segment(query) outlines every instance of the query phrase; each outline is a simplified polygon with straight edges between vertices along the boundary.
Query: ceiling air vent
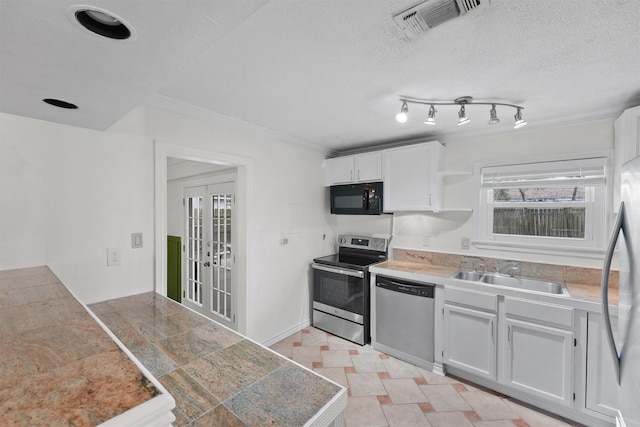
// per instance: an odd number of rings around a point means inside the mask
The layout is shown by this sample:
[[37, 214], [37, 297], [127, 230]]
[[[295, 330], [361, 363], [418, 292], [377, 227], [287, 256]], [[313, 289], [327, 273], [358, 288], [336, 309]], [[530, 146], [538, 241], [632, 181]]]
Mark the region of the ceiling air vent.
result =
[[[481, 6], [481, 0], [427, 0], [392, 17], [396, 23], [408, 37], [413, 37], [427, 30], [457, 17]], [[490, 0], [482, 0], [482, 3], [488, 3]]]

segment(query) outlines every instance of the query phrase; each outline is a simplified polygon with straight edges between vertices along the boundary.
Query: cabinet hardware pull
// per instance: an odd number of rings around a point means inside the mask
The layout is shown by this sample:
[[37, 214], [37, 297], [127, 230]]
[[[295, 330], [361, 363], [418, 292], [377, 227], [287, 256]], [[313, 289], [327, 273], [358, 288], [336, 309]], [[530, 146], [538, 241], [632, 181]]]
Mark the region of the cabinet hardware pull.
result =
[[357, 173], [357, 179], [360, 180], [360, 170], [358, 170]]
[[511, 325], [509, 325], [508, 328], [508, 334], [507, 339], [508, 337], [508, 342], [511, 343]]
[[493, 341], [494, 335], [494, 322], [492, 319], [491, 324], [491, 337]]

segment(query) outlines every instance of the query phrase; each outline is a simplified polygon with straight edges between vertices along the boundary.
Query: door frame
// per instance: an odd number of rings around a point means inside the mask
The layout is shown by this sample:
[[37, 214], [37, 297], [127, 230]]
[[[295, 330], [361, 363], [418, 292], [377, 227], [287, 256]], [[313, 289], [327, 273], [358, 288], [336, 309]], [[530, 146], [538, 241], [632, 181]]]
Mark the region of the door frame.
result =
[[250, 248], [250, 236], [254, 235], [252, 216], [253, 184], [254, 165], [252, 159], [200, 148], [156, 141], [154, 142], [155, 172], [155, 226], [155, 291], [163, 296], [167, 296], [167, 250], [166, 246], [167, 226], [167, 158], [172, 157], [181, 159], [234, 167], [237, 171], [236, 192], [236, 208], [238, 229], [237, 244], [237, 261], [236, 265], [238, 278], [237, 285], [237, 331], [242, 334], [248, 335], [248, 313], [248, 287], [251, 279], [249, 269], [251, 253]]

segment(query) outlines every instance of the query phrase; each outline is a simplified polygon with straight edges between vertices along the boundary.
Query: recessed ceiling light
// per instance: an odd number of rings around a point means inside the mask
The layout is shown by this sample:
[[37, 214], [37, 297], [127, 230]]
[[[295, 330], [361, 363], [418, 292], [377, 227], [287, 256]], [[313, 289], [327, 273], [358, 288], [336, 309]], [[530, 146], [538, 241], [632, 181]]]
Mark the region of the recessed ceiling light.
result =
[[101, 36], [113, 39], [121, 40], [128, 39], [131, 35], [131, 31], [120, 19], [108, 12], [103, 10], [88, 9], [83, 9], [75, 10], [75, 18], [83, 27]]
[[66, 109], [78, 109], [78, 105], [73, 104], [59, 99], [47, 98], [42, 101], [53, 106]]

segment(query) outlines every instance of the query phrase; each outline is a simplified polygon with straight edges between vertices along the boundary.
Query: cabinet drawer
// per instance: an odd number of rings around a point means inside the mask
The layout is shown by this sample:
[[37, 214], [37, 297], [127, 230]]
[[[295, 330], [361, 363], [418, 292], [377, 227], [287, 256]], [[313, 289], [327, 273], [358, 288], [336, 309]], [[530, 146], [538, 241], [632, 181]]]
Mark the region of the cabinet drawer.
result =
[[471, 307], [491, 312], [497, 312], [497, 305], [498, 298], [496, 294], [493, 294], [446, 286], [445, 289], [445, 302], [465, 306]]
[[517, 298], [505, 297], [505, 314], [507, 317], [531, 321], [567, 329], [573, 329], [573, 308], [546, 303], [536, 302]]

